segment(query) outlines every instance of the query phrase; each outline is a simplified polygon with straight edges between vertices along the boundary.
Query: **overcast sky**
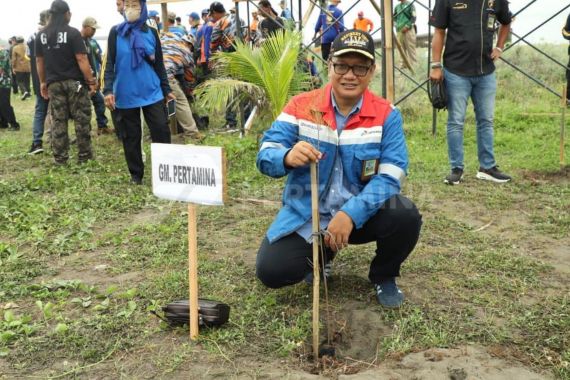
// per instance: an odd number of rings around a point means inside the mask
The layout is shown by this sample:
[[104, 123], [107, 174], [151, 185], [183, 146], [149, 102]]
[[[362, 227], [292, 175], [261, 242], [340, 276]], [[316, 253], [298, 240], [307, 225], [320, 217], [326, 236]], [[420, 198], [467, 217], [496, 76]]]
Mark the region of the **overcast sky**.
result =
[[[6, 40], [13, 35], [20, 35], [26, 38], [36, 30], [40, 12], [44, 9], [48, 9], [53, 0], [1, 0], [3, 4], [0, 14], [0, 39]], [[80, 29], [82, 20], [88, 16], [95, 17], [102, 28], [96, 32], [98, 37], [106, 36], [110, 27], [122, 21], [116, 10], [115, 0], [67, 0], [72, 12], [71, 25]], [[520, 35], [525, 34], [565, 7], [570, 5], [570, 0], [536, 0], [530, 7], [519, 15], [513, 25], [513, 30]], [[564, 43], [560, 32], [570, 11], [570, 7], [530, 36], [529, 41], [536, 42], [542, 41], [558, 43]], [[187, 24], [187, 14], [194, 11], [199, 12], [210, 5], [211, 0], [190, 0], [168, 4], [169, 11], [173, 11], [183, 18], [183, 23]], [[380, 23], [380, 18], [368, 0], [361, 0], [345, 17], [345, 24], [351, 25], [358, 11], [363, 10], [366, 16], [374, 22], [376, 28]], [[428, 11], [420, 5], [416, 5], [418, 19], [417, 24], [419, 33], [427, 33]], [[314, 11], [307, 25], [306, 39], [310, 39], [313, 33], [318, 11]], [[510, 0], [511, 10], [515, 13], [533, 0]], [[356, 1], [342, 0], [339, 7], [343, 10], [350, 8]], [[240, 3], [240, 16], [246, 20], [247, 3]], [[299, 0], [293, 0], [293, 13], [297, 19]], [[229, 9], [233, 4], [232, 0], [220, 0]], [[309, 4], [309, 0], [301, 0], [303, 7], [303, 14]], [[279, 11], [278, 0], [270, 0], [275, 9]], [[160, 11], [160, 5], [149, 5], [148, 8]], [[428, 0], [422, 0], [424, 4], [428, 5]], [[254, 9], [254, 5], [250, 5], [250, 12]], [[398, 0], [394, 0], [395, 6]]]

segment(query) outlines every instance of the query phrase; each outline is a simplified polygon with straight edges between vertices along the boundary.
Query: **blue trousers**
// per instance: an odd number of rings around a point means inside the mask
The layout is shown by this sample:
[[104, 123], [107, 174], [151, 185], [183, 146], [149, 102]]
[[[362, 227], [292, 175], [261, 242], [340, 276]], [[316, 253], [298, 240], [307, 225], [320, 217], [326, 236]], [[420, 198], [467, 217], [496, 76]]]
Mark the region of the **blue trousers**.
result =
[[464, 151], [463, 147], [464, 125], [468, 99], [472, 98], [476, 120], [476, 131], [479, 163], [481, 168], [488, 169], [496, 165], [493, 149], [494, 132], [493, 128], [496, 87], [495, 73], [471, 77], [456, 75], [445, 69], [444, 78], [448, 100], [448, 114], [447, 131], [448, 153], [451, 168], [464, 168]]

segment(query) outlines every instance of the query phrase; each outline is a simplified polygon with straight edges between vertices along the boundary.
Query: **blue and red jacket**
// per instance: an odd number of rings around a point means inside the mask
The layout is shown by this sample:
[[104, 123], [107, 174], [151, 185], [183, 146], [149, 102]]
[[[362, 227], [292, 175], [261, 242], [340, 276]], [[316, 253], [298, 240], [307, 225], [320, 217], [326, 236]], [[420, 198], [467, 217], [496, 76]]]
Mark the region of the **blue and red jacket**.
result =
[[[259, 152], [257, 156], [257, 167], [264, 174], [276, 178], [288, 175], [282, 199], [283, 206], [267, 233], [268, 240], [272, 243], [282, 237], [294, 232], [311, 219], [311, 199], [310, 170], [309, 166], [291, 169], [285, 167], [284, 162], [285, 155], [298, 141], [307, 141], [325, 155], [318, 164], [319, 192], [319, 201], [328, 194], [334, 164], [337, 154], [341, 158], [345, 177], [354, 196], [347, 201], [340, 210], [350, 216], [356, 229], [361, 228], [368, 219], [375, 215], [386, 200], [399, 193], [407, 172], [408, 158], [401, 114], [387, 101], [366, 90], [363, 96], [363, 102], [361, 110], [350, 118], [339, 137], [336, 128], [336, 121], [331, 99], [331, 84], [324, 88], [301, 94], [292, 98], [281, 114], [262, 138]], [[363, 180], [362, 173], [364, 163], [373, 160], [379, 160], [379, 171], [367, 180]]]

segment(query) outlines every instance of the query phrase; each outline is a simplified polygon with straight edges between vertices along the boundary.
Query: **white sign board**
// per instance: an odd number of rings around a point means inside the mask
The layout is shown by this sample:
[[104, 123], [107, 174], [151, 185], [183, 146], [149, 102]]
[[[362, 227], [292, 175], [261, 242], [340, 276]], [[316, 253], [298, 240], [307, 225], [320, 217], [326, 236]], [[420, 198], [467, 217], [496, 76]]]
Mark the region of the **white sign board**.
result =
[[159, 198], [207, 205], [223, 205], [225, 190], [225, 178], [222, 147], [213, 147], [152, 143], [151, 148], [153, 194]]

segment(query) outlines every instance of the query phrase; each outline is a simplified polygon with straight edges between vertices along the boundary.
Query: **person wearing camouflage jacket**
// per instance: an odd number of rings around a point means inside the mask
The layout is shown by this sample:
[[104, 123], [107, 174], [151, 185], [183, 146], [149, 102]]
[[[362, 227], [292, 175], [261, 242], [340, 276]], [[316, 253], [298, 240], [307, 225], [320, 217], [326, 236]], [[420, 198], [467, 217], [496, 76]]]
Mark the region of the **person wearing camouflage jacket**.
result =
[[11, 69], [9, 51], [2, 49], [0, 52], [0, 128], [8, 128], [8, 123], [10, 126], [10, 130], [16, 131], [20, 129], [20, 127], [16, 120], [13, 108], [10, 101], [12, 82], [12, 73]]

